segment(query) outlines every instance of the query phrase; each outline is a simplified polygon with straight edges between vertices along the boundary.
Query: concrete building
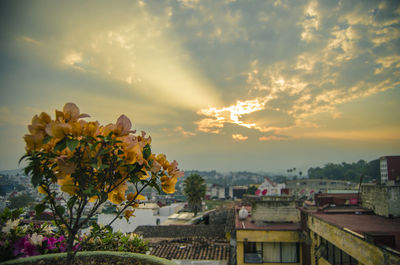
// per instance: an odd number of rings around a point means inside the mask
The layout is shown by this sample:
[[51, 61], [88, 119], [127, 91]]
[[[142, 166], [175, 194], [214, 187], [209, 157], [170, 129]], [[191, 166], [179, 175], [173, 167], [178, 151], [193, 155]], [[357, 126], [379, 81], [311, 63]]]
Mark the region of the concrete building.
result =
[[393, 218], [393, 217], [398, 218], [400, 217], [400, 185], [392, 186], [383, 185], [363, 184], [361, 187], [361, 193], [362, 207], [372, 210], [378, 215]]
[[289, 191], [289, 195], [294, 195], [300, 197], [304, 196], [309, 197], [318, 192], [327, 193], [331, 190], [356, 190], [356, 184], [348, 181], [339, 180], [321, 179], [298, 179], [296, 180], [290, 180], [286, 182], [286, 187]]
[[[371, 192], [370, 185], [368, 185], [369, 189], [365, 189], [360, 195], [356, 194], [319, 194], [322, 196], [316, 196], [314, 205], [306, 204], [300, 209], [301, 213], [301, 223], [303, 243], [304, 264], [400, 264], [400, 218], [387, 218], [379, 215], [371, 209], [367, 209], [356, 203], [360, 197], [364, 200], [379, 200], [379, 196], [382, 196], [383, 190], [379, 190], [365, 196]], [[384, 201], [379, 204], [383, 208]]]
[[284, 263], [293, 265], [298, 264], [302, 264], [301, 236], [300, 217], [299, 212], [296, 208], [300, 202], [296, 201], [293, 197], [285, 196], [271, 196], [267, 197], [251, 196], [245, 196], [246, 205], [235, 207], [235, 223], [236, 235], [235, 239], [236, 249], [236, 265], [247, 264], [277, 264]]
[[[305, 207], [301, 208], [301, 223], [303, 243], [303, 251], [304, 255], [303, 264], [310, 264], [314, 265], [321, 264], [396, 264], [400, 264], [400, 219], [389, 219], [376, 215], [370, 210], [362, 208], [358, 205], [347, 205], [342, 199], [342, 195], [331, 194], [331, 200], [337, 203], [322, 207]], [[319, 198], [316, 198], [318, 206], [324, 204], [324, 202], [318, 202]], [[323, 199], [328, 199], [326, 195]], [[341, 200], [344, 204], [339, 204]]]
[[381, 178], [380, 180], [381, 184], [392, 184], [399, 183], [400, 185], [400, 156], [384, 156], [380, 158], [380, 170]]
[[246, 186], [234, 186], [232, 187], [233, 191], [232, 194], [233, 194], [231, 198], [238, 199], [244, 198], [242, 197], [247, 193], [248, 187]]
[[289, 196], [273, 196], [267, 197], [245, 196], [243, 206], [237, 206], [235, 212], [235, 223], [236, 235], [235, 239], [237, 264], [303, 264], [307, 265], [364, 264], [400, 264], [400, 217], [400, 186], [362, 185], [360, 193], [345, 193], [337, 194], [327, 193], [315, 195], [315, 201], [307, 201], [300, 207], [301, 202]]
[[267, 177], [266, 176], [264, 182], [260, 185], [256, 191], [256, 195], [259, 196], [273, 196], [280, 195], [282, 194], [282, 190], [285, 189], [285, 185], [284, 183], [280, 184], [278, 184], [272, 181]]

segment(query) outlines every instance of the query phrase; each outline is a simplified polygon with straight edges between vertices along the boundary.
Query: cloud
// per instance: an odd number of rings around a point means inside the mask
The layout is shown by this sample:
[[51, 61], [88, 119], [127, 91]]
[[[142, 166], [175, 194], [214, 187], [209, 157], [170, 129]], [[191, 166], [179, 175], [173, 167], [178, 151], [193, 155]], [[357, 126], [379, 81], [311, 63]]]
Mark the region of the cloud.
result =
[[188, 131], [185, 131], [182, 126], [179, 126], [175, 128], [174, 131], [180, 133], [184, 136], [187, 137], [191, 136], [195, 136], [196, 134], [196, 133]]
[[272, 97], [265, 97], [244, 101], [237, 101], [235, 105], [218, 109], [214, 107], [206, 109], [201, 109], [197, 114], [208, 117], [197, 122], [198, 130], [206, 132], [210, 131], [211, 132], [217, 133], [221, 130], [216, 130], [212, 128], [223, 128], [225, 123], [230, 123], [234, 124], [248, 128], [252, 128], [256, 127], [256, 123], [247, 123], [242, 120], [242, 116], [248, 114], [261, 110], [265, 109], [265, 105]]
[[34, 39], [30, 37], [26, 36], [20, 36], [16, 38], [17, 41], [21, 41], [31, 44], [35, 44], [33, 45], [39, 46], [43, 44], [41, 42]]
[[248, 136], [244, 136], [241, 134], [232, 134], [232, 138], [236, 141], [244, 141], [248, 139]]
[[317, 9], [317, 5], [318, 5], [317, 1], [310, 1], [308, 5], [305, 7], [304, 12], [304, 19], [299, 24], [303, 27], [303, 31], [301, 34], [301, 39], [307, 42], [309, 42], [313, 40], [315, 36], [315, 32], [318, 30], [320, 21], [319, 20], [319, 13]]
[[288, 140], [288, 138], [287, 137], [283, 137], [272, 135], [270, 136], [265, 136], [259, 137], [259, 141], [279, 141]]
[[[321, 130], [320, 124], [325, 123], [318, 115], [322, 113], [328, 113], [331, 120], [341, 120], [345, 114], [338, 111], [337, 106], [348, 103], [399, 87], [400, 83], [399, 64], [400, 58], [394, 48], [400, 39], [399, 30], [394, 26], [400, 22], [400, 18], [394, 14], [400, 10], [399, 6], [390, 8], [386, 5], [352, 6], [312, 1], [299, 10], [303, 14], [290, 16], [299, 19], [298, 24], [303, 28], [298, 37], [298, 42], [304, 41], [310, 45], [299, 50], [292, 55], [278, 61], [269, 61], [260, 57], [248, 62], [248, 68], [245, 74], [247, 83], [245, 87], [247, 94], [229, 104], [221, 107], [211, 107], [202, 109], [197, 113], [202, 118], [196, 122], [199, 131], [221, 133], [227, 123], [263, 132], [272, 132], [273, 136], [262, 136], [259, 140], [280, 140], [285, 137], [302, 137], [301, 132], [296, 136], [296, 129], [308, 128], [316, 131]], [[276, 120], [268, 114], [272, 112], [282, 120]], [[329, 138], [330, 133], [320, 135]], [[358, 137], [357, 134], [348, 134], [352, 137]], [[271, 22], [270, 16], [265, 22]]]

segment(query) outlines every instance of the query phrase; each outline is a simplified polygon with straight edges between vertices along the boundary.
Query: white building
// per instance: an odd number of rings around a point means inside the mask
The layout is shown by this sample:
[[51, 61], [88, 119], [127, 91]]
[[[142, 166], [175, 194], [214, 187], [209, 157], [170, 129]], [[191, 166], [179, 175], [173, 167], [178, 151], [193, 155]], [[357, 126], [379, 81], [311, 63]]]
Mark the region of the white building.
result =
[[272, 181], [267, 177], [265, 177], [265, 181], [259, 186], [256, 192], [256, 196], [260, 196], [281, 195], [281, 190], [285, 188], [285, 184], [284, 183], [280, 184], [278, 184]]

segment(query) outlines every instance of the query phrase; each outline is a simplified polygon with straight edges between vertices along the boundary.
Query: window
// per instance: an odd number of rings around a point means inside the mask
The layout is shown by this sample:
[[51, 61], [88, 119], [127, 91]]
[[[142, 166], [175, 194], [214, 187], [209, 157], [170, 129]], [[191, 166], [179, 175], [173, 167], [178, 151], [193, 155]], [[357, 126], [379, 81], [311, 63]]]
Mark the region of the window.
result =
[[244, 242], [244, 262], [247, 263], [295, 263], [299, 262], [299, 243], [270, 242], [266, 243], [252, 242]]
[[322, 238], [321, 239], [321, 247], [324, 248], [321, 256], [331, 264], [334, 265], [358, 265], [358, 261], [354, 258], [335, 246], [326, 240]]
[[245, 242], [244, 245], [244, 262], [247, 263], [262, 263], [262, 243], [260, 242]]

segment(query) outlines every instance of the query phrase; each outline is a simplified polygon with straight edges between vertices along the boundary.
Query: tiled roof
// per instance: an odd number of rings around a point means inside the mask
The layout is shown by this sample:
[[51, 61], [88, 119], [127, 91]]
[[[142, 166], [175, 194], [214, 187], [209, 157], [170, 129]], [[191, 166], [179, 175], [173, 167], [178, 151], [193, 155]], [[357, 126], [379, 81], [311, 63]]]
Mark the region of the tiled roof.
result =
[[212, 240], [200, 237], [194, 237], [192, 238], [185, 238], [170, 240], [161, 241], [160, 243], [150, 244], [151, 249], [150, 254], [156, 256], [163, 258], [169, 259], [188, 260], [229, 260], [229, 243], [225, 240]]

